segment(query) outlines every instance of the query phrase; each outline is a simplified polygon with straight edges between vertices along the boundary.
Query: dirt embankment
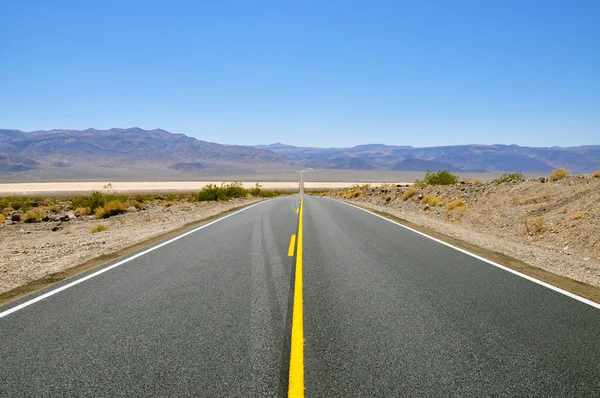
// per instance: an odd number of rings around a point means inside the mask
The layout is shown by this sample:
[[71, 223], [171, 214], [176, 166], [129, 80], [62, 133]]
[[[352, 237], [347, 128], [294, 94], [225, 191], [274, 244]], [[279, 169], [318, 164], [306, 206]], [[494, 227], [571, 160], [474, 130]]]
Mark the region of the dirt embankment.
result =
[[[29, 223], [6, 221], [0, 228], [0, 294], [46, 277], [49, 280], [38, 283], [40, 288], [48, 284], [73, 275], [78, 272], [62, 272], [103, 256], [105, 261], [126, 253], [120, 251], [131, 246], [199, 221], [242, 206], [261, 201], [260, 197], [251, 199], [235, 199], [225, 202], [191, 202], [155, 201], [144, 205], [143, 209], [122, 214], [105, 219], [97, 219], [93, 216], [77, 216], [65, 214], [62, 221], [52, 221]], [[92, 229], [101, 224], [106, 227], [106, 231], [93, 233]], [[104, 261], [98, 261], [87, 268], [100, 265]], [[61, 273], [52, 278], [48, 276], [56, 273]], [[36, 288], [25, 289], [23, 294]], [[65, 204], [58, 204], [60, 208]]]
[[461, 240], [517, 259], [559, 275], [600, 287], [600, 179], [589, 175], [577, 175], [550, 182], [545, 179], [496, 183], [467, 184], [448, 186], [407, 187], [389, 186], [375, 188], [365, 187], [329, 194], [334, 197], [349, 200], [389, 214]]

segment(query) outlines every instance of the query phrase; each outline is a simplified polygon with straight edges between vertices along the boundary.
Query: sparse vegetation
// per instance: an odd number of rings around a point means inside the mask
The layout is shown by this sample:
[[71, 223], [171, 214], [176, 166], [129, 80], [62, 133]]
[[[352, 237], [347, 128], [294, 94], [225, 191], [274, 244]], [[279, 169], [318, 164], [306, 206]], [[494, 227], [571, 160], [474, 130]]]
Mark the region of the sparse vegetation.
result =
[[527, 219], [522, 222], [524, 223], [527, 233], [540, 233], [544, 231], [545, 227], [545, 217], [541, 216], [534, 219]]
[[600, 178], [600, 170], [595, 171], [593, 173], [593, 177], [598, 178]]
[[563, 179], [571, 175], [571, 173], [567, 170], [563, 168], [557, 168], [550, 174], [549, 179], [551, 181], [555, 181]]
[[409, 189], [404, 191], [402, 195], [402, 201], [406, 201], [414, 196], [417, 192], [418, 191], [414, 188], [409, 188]]
[[70, 204], [71, 209], [86, 208], [86, 207], [95, 210], [104, 206], [107, 201], [105, 197], [102, 193], [103, 192], [95, 191], [89, 196], [76, 196], [71, 199], [71, 206]]
[[88, 207], [80, 207], [75, 210], [74, 213], [77, 216], [88, 216], [92, 214], [92, 210]]
[[47, 216], [44, 210], [38, 207], [29, 210], [25, 213], [21, 220], [27, 223], [38, 222], [45, 218]]
[[208, 184], [200, 191], [192, 196], [193, 201], [226, 201], [235, 198], [246, 198], [251, 196], [256, 197], [273, 197], [282, 195], [283, 192], [276, 190], [263, 190], [260, 184], [258, 182], [254, 187], [249, 190], [244, 188], [242, 182], [235, 182], [228, 184], [222, 184], [220, 187], [214, 184]]
[[431, 207], [439, 207], [444, 206], [444, 199], [438, 196], [434, 196], [426, 195], [421, 199], [420, 204], [424, 205], [428, 205]]
[[2, 224], [6, 221], [6, 217], [4, 215], [0, 214], [0, 224]]
[[104, 218], [108, 218], [120, 214], [127, 212], [127, 207], [121, 202], [115, 200], [107, 203], [103, 207], [99, 207], [95, 209], [95, 217], [99, 219]]
[[576, 212], [577, 213], [572, 214], [571, 219], [573, 220], [577, 220], [581, 219], [582, 215], [581, 214]]
[[514, 181], [520, 181], [524, 180], [524, 175], [520, 172], [516, 173], [506, 173], [504, 174], [500, 177], [494, 180], [494, 182], [499, 183], [504, 183]]
[[107, 230], [107, 227], [103, 224], [95, 224], [90, 230], [91, 233], [96, 233], [103, 232]]
[[416, 180], [415, 184], [420, 186], [427, 185], [453, 185], [459, 182], [459, 177], [453, 174], [446, 170], [436, 172], [432, 172], [428, 170], [423, 180]]
[[446, 206], [446, 210], [451, 211], [457, 209], [461, 209], [465, 207], [465, 201], [462, 199], [455, 199], [447, 204]]
[[328, 189], [314, 189], [312, 190], [305, 190], [304, 192], [309, 195], [318, 196], [323, 196], [329, 193], [331, 191]]

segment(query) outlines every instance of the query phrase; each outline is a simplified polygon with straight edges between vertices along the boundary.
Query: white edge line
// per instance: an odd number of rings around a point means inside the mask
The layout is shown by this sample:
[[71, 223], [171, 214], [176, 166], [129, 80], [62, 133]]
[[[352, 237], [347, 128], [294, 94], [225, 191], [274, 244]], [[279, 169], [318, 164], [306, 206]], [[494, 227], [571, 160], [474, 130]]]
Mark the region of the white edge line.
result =
[[27, 301], [0, 313], [0, 318], [2, 318], [13, 313], [54, 295], [58, 293], [99, 275], [153, 251], [209, 226], [258, 205], [268, 202], [270, 200], [266, 200], [251, 205], [228, 215], [226, 215], [192, 230], [184, 233], [173, 238], [134, 255], [84, 277], [81, 278]]
[[591, 306], [597, 309], [600, 309], [600, 304], [545, 282], [539, 280], [527, 275], [487, 259], [438, 239], [404, 225], [368, 210], [346, 202], [329, 198], [324, 198], [326, 199], [345, 204], [349, 206], [354, 207], [365, 212], [390, 222], [439, 243], [449, 247], [482, 261], [504, 270], [557, 292]]

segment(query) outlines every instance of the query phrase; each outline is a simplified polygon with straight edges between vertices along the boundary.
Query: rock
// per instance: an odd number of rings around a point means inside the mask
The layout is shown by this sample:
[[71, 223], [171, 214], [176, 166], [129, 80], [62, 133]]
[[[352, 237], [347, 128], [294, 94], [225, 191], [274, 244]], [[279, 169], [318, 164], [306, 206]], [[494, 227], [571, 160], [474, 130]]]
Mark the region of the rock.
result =
[[52, 231], [55, 232], [60, 230], [61, 228], [58, 226], [56, 226], [52, 228]]
[[423, 210], [427, 211], [430, 210], [430, 207], [427, 203], [423, 208]]
[[424, 196], [423, 194], [420, 194], [417, 196], [418, 200], [422, 200]]
[[69, 214], [65, 214], [63, 215], [58, 219], [62, 222], [66, 222], [70, 221], [71, 217], [70, 218]]
[[13, 214], [11, 217], [11, 221], [14, 222], [20, 222], [21, 220], [21, 215], [19, 214]]
[[541, 183], [545, 183], [549, 180], [547, 178], [543, 177], [541, 178], [540, 178], [537, 180]]

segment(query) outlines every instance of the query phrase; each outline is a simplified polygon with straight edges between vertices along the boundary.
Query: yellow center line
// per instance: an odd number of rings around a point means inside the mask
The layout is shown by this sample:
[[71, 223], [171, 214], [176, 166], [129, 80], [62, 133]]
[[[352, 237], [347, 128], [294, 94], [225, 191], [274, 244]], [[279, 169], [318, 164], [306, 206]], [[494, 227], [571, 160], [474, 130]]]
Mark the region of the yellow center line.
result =
[[288, 256], [291, 257], [294, 255], [295, 247], [296, 236], [295, 234], [291, 236], [290, 243], [288, 251]]
[[304, 398], [304, 348], [303, 325], [303, 304], [302, 281], [302, 231], [303, 199], [300, 200], [298, 232], [297, 241], [297, 251], [294, 290], [293, 308], [290, 361], [289, 376], [288, 397], [293, 398]]

